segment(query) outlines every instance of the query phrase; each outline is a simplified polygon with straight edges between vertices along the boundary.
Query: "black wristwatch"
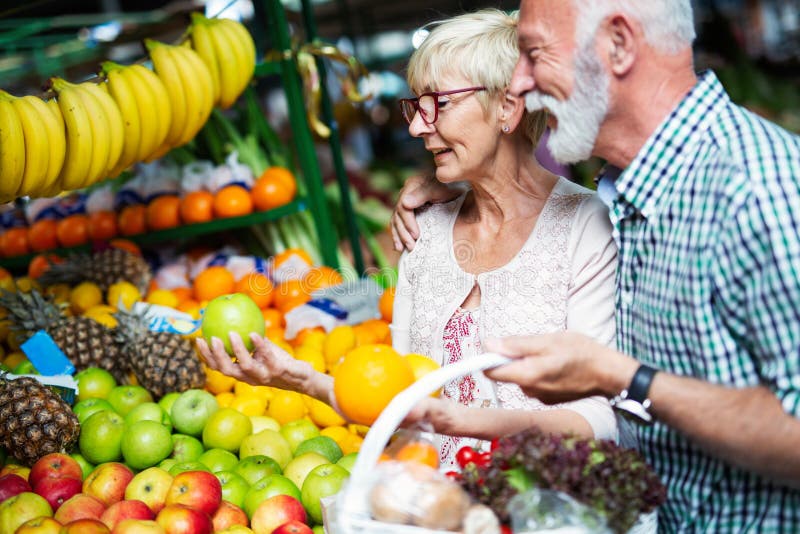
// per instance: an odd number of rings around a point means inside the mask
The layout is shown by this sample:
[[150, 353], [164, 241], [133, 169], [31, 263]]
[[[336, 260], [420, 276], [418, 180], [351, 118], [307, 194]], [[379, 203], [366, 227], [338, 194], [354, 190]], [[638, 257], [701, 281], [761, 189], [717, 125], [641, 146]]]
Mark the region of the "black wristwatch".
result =
[[639, 424], [648, 425], [653, 424], [654, 418], [649, 410], [651, 402], [647, 397], [648, 392], [653, 379], [658, 370], [643, 364], [642, 363], [635, 373], [628, 388], [624, 390], [617, 396], [610, 400], [611, 407], [623, 416]]

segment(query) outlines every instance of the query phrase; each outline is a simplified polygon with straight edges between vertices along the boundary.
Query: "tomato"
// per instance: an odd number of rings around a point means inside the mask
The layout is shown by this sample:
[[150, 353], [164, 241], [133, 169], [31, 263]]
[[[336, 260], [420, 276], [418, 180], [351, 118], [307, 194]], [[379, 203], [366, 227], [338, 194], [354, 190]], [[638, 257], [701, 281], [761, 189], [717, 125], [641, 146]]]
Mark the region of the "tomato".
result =
[[478, 454], [471, 446], [462, 446], [456, 453], [456, 461], [462, 469], [467, 465], [474, 462]]
[[494, 438], [490, 443], [490, 449], [491, 451], [495, 451], [499, 446], [499, 438]]
[[473, 461], [476, 465], [480, 467], [484, 467], [490, 465], [492, 460], [492, 455], [491, 451], [486, 451], [477, 453]]
[[501, 525], [500, 530], [501, 534], [513, 534], [513, 532], [510, 526], [506, 525]]

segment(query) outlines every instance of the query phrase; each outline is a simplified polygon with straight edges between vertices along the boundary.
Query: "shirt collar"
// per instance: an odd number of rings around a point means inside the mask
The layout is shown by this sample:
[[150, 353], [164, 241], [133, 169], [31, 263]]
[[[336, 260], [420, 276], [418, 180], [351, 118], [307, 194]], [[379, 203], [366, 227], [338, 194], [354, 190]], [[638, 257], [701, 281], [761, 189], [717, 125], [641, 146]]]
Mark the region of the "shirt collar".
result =
[[707, 129], [715, 113], [729, 102], [722, 85], [712, 71], [705, 71], [698, 76], [698, 82], [649, 138], [629, 166], [622, 171], [610, 165], [603, 169], [598, 177], [598, 185], [605, 181], [612, 181], [617, 193], [646, 217], [653, 215], [657, 210], [663, 197], [670, 186], [669, 182], [681, 165], [685, 155], [692, 154], [691, 147], [696, 144]]

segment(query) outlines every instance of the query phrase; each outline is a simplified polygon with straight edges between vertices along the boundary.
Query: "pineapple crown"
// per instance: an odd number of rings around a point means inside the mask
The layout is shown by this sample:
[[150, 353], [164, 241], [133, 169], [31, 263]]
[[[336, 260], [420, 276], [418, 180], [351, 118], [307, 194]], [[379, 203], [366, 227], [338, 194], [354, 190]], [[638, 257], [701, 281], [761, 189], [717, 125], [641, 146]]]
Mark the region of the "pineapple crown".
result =
[[141, 313], [137, 313], [122, 307], [116, 312], [113, 315], [118, 324], [115, 330], [116, 341], [121, 344], [123, 348], [132, 344], [136, 344], [145, 336], [149, 329], [149, 322], [146, 317], [150, 307], [147, 305]]
[[28, 293], [3, 290], [0, 294], [0, 305], [8, 311], [12, 324], [12, 330], [34, 332], [43, 329], [48, 329], [65, 318], [61, 308], [36, 290], [32, 290]]
[[92, 254], [80, 253], [70, 255], [65, 261], [58, 263], [51, 263], [48, 269], [37, 279], [42, 285], [47, 286], [63, 283], [74, 285], [85, 280], [91, 281], [98, 284], [104, 292], [110, 285], [121, 280], [126, 280], [136, 285], [140, 292], [145, 291], [152, 277], [151, 269], [145, 260], [140, 256], [119, 248], [112, 247]]

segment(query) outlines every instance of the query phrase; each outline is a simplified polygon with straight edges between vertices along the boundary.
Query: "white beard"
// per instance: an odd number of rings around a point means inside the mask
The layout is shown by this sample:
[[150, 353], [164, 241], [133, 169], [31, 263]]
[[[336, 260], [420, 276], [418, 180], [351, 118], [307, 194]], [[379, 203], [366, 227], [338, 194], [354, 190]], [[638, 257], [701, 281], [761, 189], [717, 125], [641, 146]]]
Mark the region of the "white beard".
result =
[[609, 106], [609, 78], [590, 43], [580, 48], [575, 57], [575, 73], [572, 93], [567, 100], [561, 101], [551, 96], [532, 91], [526, 94], [526, 107], [529, 112], [546, 109], [557, 119], [557, 126], [551, 131], [547, 146], [555, 160], [562, 164], [572, 164], [588, 159], [591, 155], [602, 123], [606, 116]]

